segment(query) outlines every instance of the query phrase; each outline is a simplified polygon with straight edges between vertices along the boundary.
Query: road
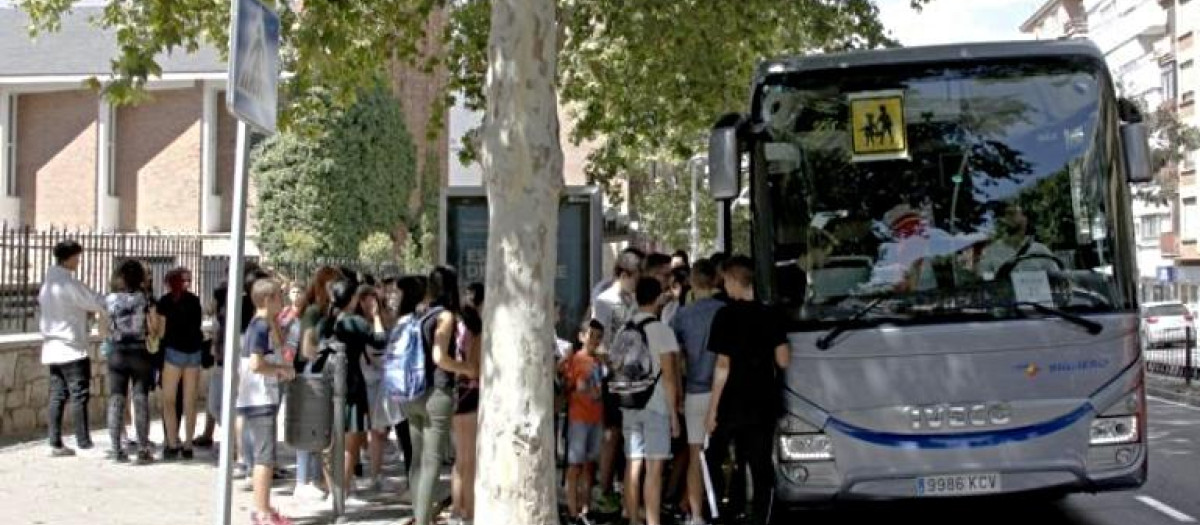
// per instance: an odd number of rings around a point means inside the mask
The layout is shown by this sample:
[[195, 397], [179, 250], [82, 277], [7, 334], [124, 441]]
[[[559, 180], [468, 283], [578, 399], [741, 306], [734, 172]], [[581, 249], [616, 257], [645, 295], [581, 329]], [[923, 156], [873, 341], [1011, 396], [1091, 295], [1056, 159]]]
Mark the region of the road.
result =
[[1200, 518], [1200, 409], [1151, 398], [1149, 428], [1151, 443], [1150, 479], [1140, 490], [1115, 493], [1073, 495], [1060, 502], [1039, 501], [1031, 498], [1019, 499], [973, 500], [957, 502], [942, 501], [899, 504], [856, 505], [852, 507], [823, 511], [794, 512], [775, 521], [780, 525], [827, 523], [867, 523], [876, 518], [885, 518], [887, 523], [955, 524], [974, 523], [1113, 525], [1177, 525], [1181, 523], [1197, 523]]
[[[992, 523], [1000, 521], [1015, 525], [1051, 523], [1087, 525], [1172, 525], [1200, 520], [1200, 409], [1152, 399], [1150, 404], [1151, 474], [1148, 484], [1138, 491], [1097, 495], [1076, 495], [1056, 504], [1027, 499], [922, 502], [918, 504], [858, 505], [850, 509], [795, 513], [778, 517], [777, 525], [797, 525], [853, 523]], [[0, 448], [0, 502], [4, 502], [2, 524], [27, 525], [147, 525], [164, 522], [202, 525], [211, 523], [214, 471], [210, 461], [163, 463], [148, 467], [114, 466], [94, 456], [49, 461], [39, 441]], [[361, 525], [394, 525], [409, 514], [408, 506], [396, 497], [371, 495], [372, 506], [353, 511], [351, 523]], [[288, 482], [279, 483], [273, 500], [302, 525], [329, 524], [327, 505], [297, 505], [288, 495]], [[250, 493], [235, 490], [234, 525], [246, 525]], [[100, 445], [108, 440], [99, 430], [94, 438]]]

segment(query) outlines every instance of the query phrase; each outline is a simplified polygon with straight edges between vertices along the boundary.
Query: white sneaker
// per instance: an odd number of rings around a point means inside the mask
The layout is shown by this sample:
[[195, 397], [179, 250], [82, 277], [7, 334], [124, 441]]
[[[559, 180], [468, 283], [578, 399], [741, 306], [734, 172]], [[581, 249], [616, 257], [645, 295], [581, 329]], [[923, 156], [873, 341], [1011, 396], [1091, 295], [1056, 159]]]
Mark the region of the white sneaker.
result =
[[345, 506], [348, 508], [361, 508], [367, 506], [371, 504], [369, 501], [362, 499], [355, 495], [349, 495], [345, 500]]
[[326, 493], [312, 484], [303, 484], [297, 485], [293, 493], [293, 497], [305, 501], [323, 501], [326, 497]]

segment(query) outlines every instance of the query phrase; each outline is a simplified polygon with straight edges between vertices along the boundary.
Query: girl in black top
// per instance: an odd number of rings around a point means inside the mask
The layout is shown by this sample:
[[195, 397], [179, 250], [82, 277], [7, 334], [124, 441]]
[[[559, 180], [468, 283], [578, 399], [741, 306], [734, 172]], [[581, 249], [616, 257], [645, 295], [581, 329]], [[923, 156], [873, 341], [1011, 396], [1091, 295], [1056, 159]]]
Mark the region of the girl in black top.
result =
[[474, 371], [473, 375], [458, 375], [456, 389], [457, 396], [455, 414], [452, 421], [455, 449], [455, 461], [452, 473], [452, 515], [461, 520], [472, 522], [474, 518], [474, 485], [476, 469], [476, 445], [480, 394], [478, 378], [482, 333], [482, 312], [484, 297], [484, 286], [480, 283], [473, 283], [467, 287], [468, 299], [462, 310], [457, 343], [458, 359], [466, 364]]
[[455, 403], [455, 374], [477, 377], [477, 373], [469, 365], [454, 358], [460, 307], [458, 280], [454, 269], [440, 266], [429, 275], [426, 298], [427, 312], [421, 318], [426, 353], [427, 369], [430, 374], [429, 389], [423, 397], [404, 406], [413, 436], [415, 460], [410, 473], [410, 481], [416, 525], [430, 525], [434, 517], [433, 493], [438, 477], [438, 466], [443, 464]]
[[359, 455], [369, 429], [369, 398], [361, 364], [368, 346], [377, 349], [386, 348], [387, 336], [377, 311], [370, 321], [357, 314], [359, 297], [355, 283], [347, 280], [339, 280], [331, 283], [330, 292], [332, 303], [331, 313], [320, 323], [319, 333], [322, 340], [331, 338], [344, 345], [345, 353], [347, 393], [346, 398], [346, 454], [344, 482], [345, 493], [349, 494], [354, 484], [354, 467], [359, 464]]
[[167, 441], [163, 453], [164, 459], [173, 459], [180, 455], [185, 459], [193, 459], [192, 446], [197, 418], [196, 399], [201, 372], [202, 328], [203, 309], [199, 297], [189, 290], [192, 280], [191, 271], [181, 267], [169, 271], [165, 279], [169, 290], [157, 303], [157, 313], [166, 322], [160, 346], [165, 360], [162, 378], [164, 422], [176, 421], [178, 417], [176, 402], [178, 395], [178, 385], [182, 379], [183, 387], [184, 433], [187, 439], [181, 444], [178, 426], [171, 424], [166, 425]]

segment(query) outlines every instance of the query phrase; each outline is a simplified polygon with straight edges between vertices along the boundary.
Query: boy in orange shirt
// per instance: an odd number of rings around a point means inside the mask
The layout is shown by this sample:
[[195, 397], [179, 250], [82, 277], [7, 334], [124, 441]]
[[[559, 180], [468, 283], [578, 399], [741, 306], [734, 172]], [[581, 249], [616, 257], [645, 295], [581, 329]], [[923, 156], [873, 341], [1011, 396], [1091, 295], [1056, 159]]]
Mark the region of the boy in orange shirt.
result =
[[599, 458], [603, 434], [603, 403], [601, 393], [602, 366], [595, 356], [603, 339], [604, 326], [594, 319], [581, 327], [580, 338], [584, 347], [567, 358], [563, 365], [564, 386], [568, 397], [568, 419], [567, 454], [568, 466], [566, 484], [568, 510], [571, 524], [585, 524], [588, 510], [595, 465]]

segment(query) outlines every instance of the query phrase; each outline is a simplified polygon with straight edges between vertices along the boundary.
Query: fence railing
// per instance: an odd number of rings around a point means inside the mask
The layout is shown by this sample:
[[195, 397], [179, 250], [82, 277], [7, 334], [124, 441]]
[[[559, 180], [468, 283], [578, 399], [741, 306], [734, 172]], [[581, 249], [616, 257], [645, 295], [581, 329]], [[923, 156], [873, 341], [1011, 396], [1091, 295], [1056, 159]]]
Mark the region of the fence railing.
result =
[[1191, 328], [1186, 328], [1184, 340], [1176, 344], [1159, 347], [1150, 347], [1145, 349], [1144, 357], [1149, 373], [1185, 379], [1189, 385], [1195, 380], [1200, 379], [1200, 352], [1197, 348], [1197, 335], [1195, 330]]
[[[69, 239], [79, 242], [84, 249], [77, 276], [96, 292], [108, 292], [113, 273], [125, 260], [136, 259], [144, 262], [150, 270], [156, 296], [165, 293], [164, 275], [173, 268], [181, 266], [192, 270], [194, 290], [207, 305], [218, 286], [228, 278], [229, 256], [204, 254], [204, 239], [198, 234], [99, 232], [81, 229], [37, 229], [0, 223], [0, 334], [38, 332], [38, 294], [47, 269], [53, 264], [53, 247], [59, 242]], [[350, 258], [319, 259], [300, 261], [260, 261], [251, 256], [248, 261], [258, 262], [285, 280], [304, 284], [319, 266], [328, 265], [381, 278], [406, 274], [398, 264], [385, 262], [366, 262]], [[427, 269], [415, 269], [422, 274]]]

